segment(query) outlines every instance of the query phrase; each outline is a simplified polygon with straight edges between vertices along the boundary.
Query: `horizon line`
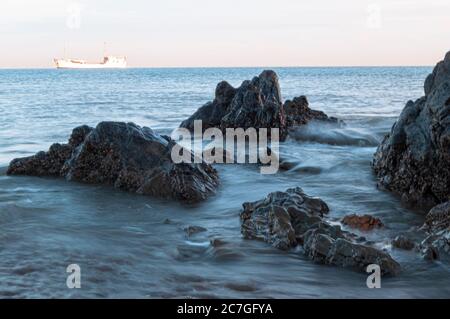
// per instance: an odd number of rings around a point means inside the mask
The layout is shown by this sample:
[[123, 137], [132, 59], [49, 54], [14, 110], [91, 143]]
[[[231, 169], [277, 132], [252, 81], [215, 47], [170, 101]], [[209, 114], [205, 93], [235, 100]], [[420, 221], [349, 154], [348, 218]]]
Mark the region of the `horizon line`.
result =
[[[403, 67], [407, 68], [416, 67], [433, 67], [433, 65], [340, 65], [342, 66], [334, 65], [324, 65], [308, 66], [304, 65], [276, 66], [271, 66], [268, 65], [264, 66], [128, 66], [120, 70], [133, 69], [221, 69], [234, 68], [238, 69], [263, 68], [398, 68]], [[38, 70], [57, 69], [56, 67], [52, 67], [48, 66], [42, 67], [32, 66], [28, 67], [6, 67], [0, 66], [0, 70]], [[89, 70], [110, 70], [115, 68], [94, 68]], [[80, 70], [78, 69], [72, 69], [75, 70]]]

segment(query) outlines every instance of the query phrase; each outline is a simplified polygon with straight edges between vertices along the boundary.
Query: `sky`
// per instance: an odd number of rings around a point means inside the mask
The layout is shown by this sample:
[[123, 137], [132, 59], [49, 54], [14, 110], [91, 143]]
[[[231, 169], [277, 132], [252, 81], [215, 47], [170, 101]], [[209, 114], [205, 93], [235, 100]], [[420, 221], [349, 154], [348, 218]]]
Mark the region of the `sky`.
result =
[[220, 67], [243, 66], [365, 66], [433, 65], [442, 58], [450, 48], [450, 0], [321, 0], [306, 1], [296, 0], [229, 0], [225, 1], [209, 0], [129, 0], [125, 1], [89, 0], [2, 0], [0, 7], [0, 68], [52, 67], [53, 58], [69, 57], [97, 61], [102, 59], [106, 42], [106, 54], [126, 56], [131, 67]]

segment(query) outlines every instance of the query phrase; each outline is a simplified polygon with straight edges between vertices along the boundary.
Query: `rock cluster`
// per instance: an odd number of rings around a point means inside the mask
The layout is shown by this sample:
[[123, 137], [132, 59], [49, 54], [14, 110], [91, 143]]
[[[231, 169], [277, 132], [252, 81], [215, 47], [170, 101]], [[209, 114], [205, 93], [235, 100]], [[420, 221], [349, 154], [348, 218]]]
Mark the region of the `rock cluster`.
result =
[[379, 264], [382, 274], [397, 275], [400, 270], [399, 264], [386, 253], [378, 249], [365, 245], [359, 244], [355, 242], [356, 235], [341, 230], [340, 226], [331, 224], [324, 220], [324, 215], [328, 213], [329, 209], [326, 203], [320, 199], [308, 196], [299, 188], [293, 188], [283, 192], [272, 192], [264, 199], [254, 202], [243, 203], [243, 210], [240, 215], [241, 221], [241, 232], [246, 239], [260, 239], [279, 249], [285, 250], [302, 244], [305, 255], [317, 263], [353, 268], [364, 272], [369, 264]]
[[74, 129], [67, 144], [53, 144], [47, 152], [40, 152], [33, 156], [15, 159], [9, 164], [7, 175], [59, 176], [64, 177], [68, 180], [94, 184], [103, 184], [112, 185], [117, 188], [136, 193], [191, 202], [203, 200], [213, 193], [218, 185], [218, 176], [216, 170], [206, 163], [194, 164], [185, 163], [179, 164], [173, 164], [171, 157], [171, 150], [175, 143], [169, 137], [161, 136], [147, 127], [140, 127], [132, 123], [112, 122], [101, 122], [94, 128], [86, 126], [81, 126]]
[[379, 185], [400, 195], [404, 201], [425, 206], [431, 206], [450, 200], [450, 52], [448, 52], [443, 60], [436, 65], [432, 73], [426, 78], [424, 86], [425, 95], [414, 102], [409, 100], [397, 121], [393, 126], [391, 131], [384, 139], [374, 155], [373, 166], [375, 172], [379, 179]]
[[202, 120], [202, 127], [204, 130], [208, 128], [215, 127], [224, 130], [227, 128], [241, 128], [246, 129], [251, 127], [256, 129], [261, 128], [279, 128], [281, 141], [287, 136], [288, 128], [295, 125], [303, 125], [312, 120], [325, 121], [334, 123], [339, 121], [334, 118], [330, 118], [324, 113], [320, 111], [311, 110], [305, 97], [303, 96], [294, 99], [283, 104], [282, 97], [277, 74], [273, 71], [267, 70], [251, 80], [244, 81], [239, 88], [233, 88], [230, 84], [225, 81], [220, 82], [216, 88], [214, 100], [202, 106], [191, 116], [181, 123], [180, 127], [194, 130], [194, 120]]

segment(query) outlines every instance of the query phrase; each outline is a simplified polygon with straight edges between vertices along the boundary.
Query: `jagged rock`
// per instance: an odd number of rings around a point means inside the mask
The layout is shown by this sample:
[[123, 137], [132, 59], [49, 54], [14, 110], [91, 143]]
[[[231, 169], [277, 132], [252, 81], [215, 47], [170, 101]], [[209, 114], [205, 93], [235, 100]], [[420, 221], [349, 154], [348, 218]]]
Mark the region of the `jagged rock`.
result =
[[244, 237], [250, 239], [262, 239], [277, 248], [285, 250], [291, 248], [297, 244], [296, 234], [303, 234], [309, 226], [320, 221], [323, 214], [328, 213], [329, 209], [325, 202], [319, 199], [308, 196], [299, 188], [289, 189], [285, 192], [274, 192], [269, 194], [265, 199], [254, 202], [247, 202], [243, 204], [244, 211], [241, 214], [241, 231]]
[[435, 232], [446, 229], [450, 227], [450, 201], [441, 204], [436, 206], [431, 209], [427, 215], [425, 221], [424, 228], [431, 232]]
[[241, 128], [246, 129], [251, 127], [256, 128], [280, 128], [280, 134], [285, 131], [285, 121], [278, 78], [275, 72], [267, 70], [261, 73], [258, 77], [254, 77], [251, 81], [247, 80], [243, 82], [239, 88], [235, 89], [225, 81], [221, 82], [217, 85], [214, 100], [204, 105], [189, 118], [181, 123], [180, 127], [187, 128], [193, 130], [195, 120], [202, 120], [203, 130], [213, 126], [224, 130], [227, 128]]
[[329, 117], [324, 113], [319, 111], [311, 110], [305, 97], [294, 98], [293, 101], [288, 101], [283, 105], [280, 87], [278, 77], [274, 71], [267, 70], [251, 80], [244, 81], [239, 88], [235, 89], [231, 85], [224, 81], [219, 83], [216, 88], [215, 99], [199, 108], [191, 117], [181, 123], [180, 127], [194, 130], [194, 120], [202, 120], [202, 126], [203, 130], [212, 127], [216, 127], [224, 130], [227, 128], [241, 128], [245, 129], [250, 128], [280, 128], [280, 140], [286, 139], [288, 126], [297, 125], [303, 125], [314, 119], [316, 120], [337, 123], [337, 119]]
[[397, 235], [392, 242], [392, 246], [399, 249], [407, 250], [411, 250], [415, 247], [415, 243], [409, 238], [403, 235]]
[[446, 229], [441, 231], [431, 234], [425, 239], [421, 242], [420, 247], [422, 255], [425, 259], [431, 260], [440, 259], [445, 259], [449, 262], [450, 250], [450, 229]]
[[231, 86], [228, 82], [224, 81], [218, 83], [215, 92], [215, 99], [211, 102], [207, 103], [201, 107], [190, 117], [186, 120], [182, 122], [180, 126], [188, 129], [192, 131], [194, 128], [194, 120], [202, 120], [202, 126], [204, 130], [211, 127], [220, 127], [222, 118], [228, 113], [230, 109], [230, 105], [236, 93], [236, 89]]
[[140, 127], [132, 123], [110, 122], [100, 122], [95, 129], [85, 126], [78, 127], [74, 129], [67, 145], [53, 144], [47, 152], [42, 152], [30, 157], [15, 159], [10, 163], [7, 173], [11, 175], [61, 176], [71, 181], [100, 184], [107, 184], [125, 190], [142, 194], [193, 202], [202, 200], [214, 193], [218, 183], [217, 172], [209, 165], [204, 163], [198, 164], [173, 164], [171, 157], [171, 150], [175, 143], [167, 137], [162, 137], [146, 127]]
[[426, 78], [424, 86], [425, 96], [415, 101], [409, 101], [406, 105], [397, 121], [392, 128], [391, 132], [386, 136], [378, 148], [374, 156], [373, 165], [374, 170], [379, 179], [379, 185], [402, 196], [404, 201], [425, 206], [431, 206], [450, 200], [450, 52], [448, 52], [443, 60], [436, 65], [432, 73]]
[[386, 253], [375, 248], [353, 242], [356, 235], [342, 231], [339, 225], [331, 225], [322, 218], [328, 213], [329, 209], [326, 203], [320, 199], [308, 196], [299, 188], [293, 188], [283, 192], [272, 192], [264, 200], [244, 203], [241, 215], [241, 232], [246, 239], [260, 239], [279, 249], [285, 250], [302, 244], [305, 255], [317, 262], [325, 264], [354, 268], [363, 272], [369, 264], [379, 264], [383, 274], [396, 275], [401, 267]]
[[236, 91], [236, 93], [230, 104], [228, 113], [221, 119], [221, 129], [232, 128], [275, 128], [280, 128], [280, 131], [285, 130], [285, 119], [277, 73], [267, 70], [262, 72], [259, 76], [254, 78], [250, 81], [244, 81]]
[[45, 152], [41, 151], [34, 155], [26, 158], [20, 158], [12, 160], [6, 174], [39, 176], [60, 176], [60, 171], [65, 162], [70, 156], [72, 152], [72, 148], [68, 145], [63, 145], [56, 143], [49, 148], [49, 151]]
[[450, 201], [445, 203], [438, 205], [430, 210], [422, 227], [429, 235], [421, 242], [420, 247], [423, 258], [431, 260], [444, 258], [447, 259], [450, 257]]
[[397, 275], [400, 271], [400, 266], [390, 255], [378, 249], [365, 245], [352, 242], [341, 234], [327, 231], [327, 227], [320, 227], [309, 230], [304, 236], [304, 249], [308, 257], [317, 262], [324, 264], [353, 268], [362, 272], [366, 271], [368, 265], [373, 264], [379, 265], [381, 270], [381, 275]]
[[421, 251], [422, 257], [426, 260], [432, 261], [435, 260], [439, 259], [439, 254], [437, 250], [427, 242], [423, 242], [425, 243], [421, 244]]
[[284, 109], [286, 116], [287, 127], [298, 125], [303, 125], [307, 124], [311, 120], [321, 121], [336, 124], [340, 123], [338, 119], [334, 117], [329, 117], [325, 113], [321, 111], [315, 110], [309, 108], [309, 103], [305, 95], [293, 98], [293, 100], [287, 100], [284, 104]]
[[367, 214], [361, 216], [354, 214], [351, 215], [348, 215], [343, 218], [342, 221], [343, 224], [353, 228], [356, 228], [360, 230], [367, 231], [371, 230], [375, 228], [379, 228], [383, 227], [383, 224], [380, 219]]

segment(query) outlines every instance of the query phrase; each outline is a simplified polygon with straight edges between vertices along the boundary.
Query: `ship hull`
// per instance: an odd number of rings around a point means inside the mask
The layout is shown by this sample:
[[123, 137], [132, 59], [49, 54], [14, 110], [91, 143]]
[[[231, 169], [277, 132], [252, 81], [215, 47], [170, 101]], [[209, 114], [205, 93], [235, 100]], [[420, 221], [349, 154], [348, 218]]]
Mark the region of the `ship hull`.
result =
[[126, 68], [127, 64], [125, 59], [115, 59], [112, 61], [108, 61], [101, 63], [89, 63], [84, 61], [78, 60], [55, 59], [54, 61], [57, 69], [117, 69]]

